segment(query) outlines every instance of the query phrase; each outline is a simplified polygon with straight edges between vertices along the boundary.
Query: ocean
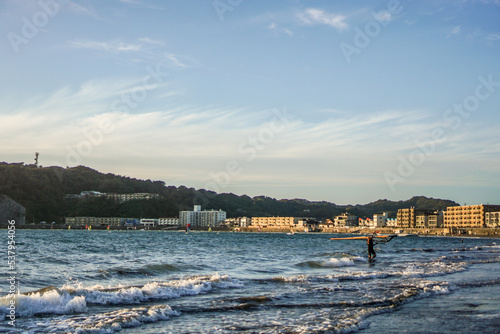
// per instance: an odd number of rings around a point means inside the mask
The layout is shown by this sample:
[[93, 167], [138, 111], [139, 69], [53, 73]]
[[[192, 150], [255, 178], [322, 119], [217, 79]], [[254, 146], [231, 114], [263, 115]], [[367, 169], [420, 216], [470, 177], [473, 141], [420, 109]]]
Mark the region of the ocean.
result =
[[388, 243], [376, 245], [377, 261], [368, 262], [366, 240], [329, 240], [332, 234], [303, 234], [207, 232], [147, 231], [27, 230], [15, 230], [15, 284], [20, 293], [15, 296], [15, 321], [9, 310], [11, 299], [7, 298], [13, 276], [7, 265], [7, 230], [2, 230], [0, 254], [4, 255], [0, 286], [0, 332], [19, 333], [331, 333], [500, 333], [500, 240], [483, 238], [398, 237]]

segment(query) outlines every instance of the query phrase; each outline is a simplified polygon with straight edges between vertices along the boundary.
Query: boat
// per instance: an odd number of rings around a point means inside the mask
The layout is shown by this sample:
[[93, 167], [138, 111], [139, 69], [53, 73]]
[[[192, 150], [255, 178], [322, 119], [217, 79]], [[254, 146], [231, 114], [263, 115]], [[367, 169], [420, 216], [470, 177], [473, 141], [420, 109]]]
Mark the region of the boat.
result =
[[418, 237], [418, 234], [412, 233], [404, 233], [403, 234], [404, 230], [400, 229], [393, 232], [399, 237]]
[[287, 235], [294, 235], [295, 234], [292, 228], [290, 231], [290, 232], [287, 233]]

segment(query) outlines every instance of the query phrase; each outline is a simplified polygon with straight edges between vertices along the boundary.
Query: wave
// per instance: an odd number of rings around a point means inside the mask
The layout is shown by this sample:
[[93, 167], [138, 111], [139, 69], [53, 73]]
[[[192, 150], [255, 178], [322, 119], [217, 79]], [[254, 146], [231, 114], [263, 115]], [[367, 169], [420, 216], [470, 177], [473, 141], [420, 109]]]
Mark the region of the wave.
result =
[[174, 265], [166, 263], [161, 263], [157, 264], [150, 264], [140, 267], [135, 268], [123, 267], [114, 267], [107, 269], [99, 269], [97, 276], [107, 278], [116, 276], [121, 277], [121, 276], [128, 277], [145, 277], [159, 276], [166, 273], [180, 272], [187, 271], [193, 269], [198, 269], [207, 268], [204, 266], [182, 265]]
[[[403, 265], [395, 265], [376, 272], [370, 271], [351, 271], [343, 273], [324, 275], [308, 275], [304, 274], [285, 277], [282, 276], [273, 278], [272, 280], [288, 283], [307, 282], [334, 282], [356, 280], [364, 280], [381, 279], [394, 277], [409, 278], [422, 278], [427, 277], [442, 276], [467, 270], [467, 262], [458, 262], [448, 261], [447, 257], [442, 257], [430, 262], [424, 263], [420, 262], [410, 263], [406, 263]], [[355, 265], [352, 260], [348, 259], [331, 262], [335, 266], [346, 266]], [[355, 258], [356, 261], [366, 261], [365, 259], [359, 258]]]
[[357, 262], [361, 262], [366, 263], [367, 261], [366, 259], [359, 257], [347, 257], [337, 258], [333, 257], [326, 261], [310, 261], [302, 262], [297, 264], [298, 267], [317, 268], [321, 268], [342, 267], [355, 266]]
[[[258, 296], [257, 303], [251, 299], [248, 303], [242, 304], [229, 300], [225, 300], [224, 304], [219, 306], [208, 305], [196, 308], [196, 310], [181, 310], [182, 315], [188, 315], [192, 313], [207, 312], [224, 315], [231, 314], [231, 316], [225, 317], [227, 332], [262, 333], [323, 333], [327, 332], [338, 333], [355, 332], [368, 325], [363, 322], [369, 317], [378, 314], [395, 310], [399, 305], [411, 302], [422, 298], [449, 293], [453, 289], [444, 282], [438, 282], [410, 279], [405, 286], [399, 286], [397, 281], [392, 288], [386, 290], [386, 295], [380, 294], [362, 297], [361, 293], [365, 290], [358, 287], [358, 298], [343, 300], [339, 298], [328, 298], [302, 299], [300, 291], [296, 296], [287, 292], [277, 296]], [[260, 316], [265, 309], [266, 317]], [[245, 313], [237, 313], [244, 309]], [[343, 290], [340, 286], [336, 291]], [[310, 292], [316, 293], [317, 289]], [[261, 302], [266, 304], [261, 306]]]
[[126, 328], [132, 328], [142, 326], [143, 324], [169, 320], [172, 317], [180, 315], [180, 312], [172, 310], [170, 306], [166, 305], [156, 305], [156, 306], [125, 309], [88, 316], [79, 316], [68, 318], [61, 318], [49, 320], [44, 323], [37, 322], [39, 326], [49, 327], [51, 332], [55, 331], [60, 332], [93, 333], [113, 333]]
[[[215, 289], [242, 288], [243, 283], [226, 275], [215, 274], [210, 276], [196, 276], [165, 282], [153, 282], [140, 286], [129, 286], [107, 287], [100, 285], [85, 287], [79, 282], [76, 286], [66, 285], [59, 289], [54, 287], [48, 287], [29, 293], [15, 295], [16, 316], [27, 317], [43, 314], [70, 314], [86, 312], [91, 305], [131, 305], [153, 300], [166, 300], [183, 296], [192, 296], [207, 293]], [[8, 313], [7, 307], [12, 299], [4, 296], [0, 301], [0, 316], [5, 317]]]

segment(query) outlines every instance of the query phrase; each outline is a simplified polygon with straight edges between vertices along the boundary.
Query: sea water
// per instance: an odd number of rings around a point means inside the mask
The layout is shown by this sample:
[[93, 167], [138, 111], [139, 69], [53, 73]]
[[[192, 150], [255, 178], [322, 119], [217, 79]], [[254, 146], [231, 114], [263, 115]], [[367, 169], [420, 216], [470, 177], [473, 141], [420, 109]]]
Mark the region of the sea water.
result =
[[476, 238], [400, 237], [376, 246], [377, 257], [375, 262], [367, 262], [367, 246], [364, 240], [329, 240], [330, 234], [243, 233], [142, 231], [16, 230], [16, 278], [19, 291], [15, 299], [15, 326], [9, 325], [9, 277], [7, 263], [7, 231], [3, 230], [5, 242], [0, 243], [0, 254], [5, 254], [0, 284], [0, 332], [27, 333], [350, 333], [500, 333], [500, 245], [496, 239]]

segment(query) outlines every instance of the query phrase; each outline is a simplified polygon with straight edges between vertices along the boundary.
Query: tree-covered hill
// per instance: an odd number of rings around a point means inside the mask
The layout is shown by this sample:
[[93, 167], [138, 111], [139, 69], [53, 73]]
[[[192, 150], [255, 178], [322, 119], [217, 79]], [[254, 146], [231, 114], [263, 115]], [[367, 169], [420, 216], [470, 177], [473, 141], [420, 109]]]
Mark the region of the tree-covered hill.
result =
[[[221, 209], [227, 212], [228, 217], [251, 216], [280, 216], [313, 217], [320, 219], [330, 218], [347, 211], [361, 217], [370, 216], [374, 213], [387, 212], [393, 217], [399, 208], [407, 208], [412, 206], [425, 209], [440, 209], [458, 204], [451, 201], [420, 197], [414, 197], [410, 200], [396, 202], [381, 200], [364, 205], [348, 206], [341, 206], [326, 201], [314, 202], [302, 199], [276, 199], [265, 196], [250, 197], [245, 195], [240, 196], [229, 193], [218, 194], [210, 191], [184, 187], [166, 186], [163, 181], [140, 180], [133, 178], [103, 173], [84, 166], [68, 168], [54, 167], [43, 167], [37, 168], [32, 165], [5, 163], [0, 163], [0, 194], [5, 194], [27, 208], [26, 222], [53, 221], [60, 223], [65, 216], [76, 216], [132, 217], [139, 218], [177, 217], [180, 210], [191, 210], [194, 204], [202, 205], [202, 209]], [[69, 199], [64, 197], [68, 194], [76, 194], [91, 190], [106, 193], [155, 193], [160, 195], [159, 199], [145, 200], [135, 200], [119, 203], [103, 198]]]
[[429, 210], [444, 210], [450, 206], [458, 206], [459, 204], [453, 201], [440, 199], [429, 198], [422, 196], [415, 196], [410, 199], [405, 201], [390, 201], [386, 199], [376, 201], [368, 204], [355, 206], [370, 216], [376, 213], [388, 212], [389, 217], [395, 217], [398, 209], [409, 208], [413, 207], [418, 209]]

